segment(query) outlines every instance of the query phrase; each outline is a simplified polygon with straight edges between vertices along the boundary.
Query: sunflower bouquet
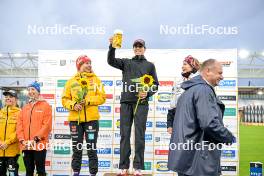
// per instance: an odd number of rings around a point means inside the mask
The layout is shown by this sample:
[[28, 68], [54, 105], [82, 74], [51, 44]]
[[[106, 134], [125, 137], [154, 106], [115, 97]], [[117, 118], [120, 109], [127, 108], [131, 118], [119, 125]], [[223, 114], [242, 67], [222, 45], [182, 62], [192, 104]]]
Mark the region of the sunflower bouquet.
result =
[[[81, 102], [85, 101], [85, 96], [87, 95], [88, 89], [88, 83], [87, 79], [83, 78], [80, 78], [78, 81], [79, 84], [81, 88], [77, 93], [77, 96], [75, 100], [78, 103], [83, 103]], [[79, 126], [80, 119], [80, 115], [81, 111], [78, 111], [78, 124]]]
[[[138, 87], [139, 85], [138, 90], [139, 94], [141, 92], [148, 92], [151, 88], [153, 86], [154, 80], [152, 76], [147, 74], [144, 74], [144, 75], [138, 78], [132, 79], [131, 80], [132, 82], [137, 83]], [[134, 112], [134, 117], [137, 111], [138, 106], [140, 102], [141, 101], [143, 100], [139, 97], [138, 98], [137, 102]]]

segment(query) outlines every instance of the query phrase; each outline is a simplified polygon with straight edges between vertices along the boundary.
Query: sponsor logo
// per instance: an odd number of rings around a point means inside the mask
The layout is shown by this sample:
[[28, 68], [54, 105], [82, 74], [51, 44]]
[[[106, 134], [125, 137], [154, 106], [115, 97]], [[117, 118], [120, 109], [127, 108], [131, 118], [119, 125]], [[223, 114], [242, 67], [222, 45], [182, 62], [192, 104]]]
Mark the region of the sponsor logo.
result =
[[51, 166], [51, 161], [46, 160], [45, 162], [45, 166]]
[[122, 80], [116, 80], [116, 86], [122, 86]]
[[111, 139], [111, 135], [109, 134], [100, 134], [99, 132], [98, 137], [99, 138], [102, 140], [103, 139]]
[[54, 139], [71, 139], [71, 135], [69, 134], [54, 134]]
[[170, 151], [166, 150], [155, 150], [155, 155], [168, 155], [168, 152]]
[[42, 97], [47, 100], [48, 99], [54, 99], [55, 95], [53, 94], [41, 94]]
[[102, 84], [105, 86], [113, 86], [113, 81], [109, 80], [102, 80]]
[[119, 118], [116, 122], [116, 127], [119, 128], [120, 128], [120, 120]]
[[236, 108], [225, 108], [224, 115], [225, 116], [236, 116]]
[[106, 99], [113, 99], [113, 94], [106, 94]]
[[221, 170], [224, 171], [236, 171], [236, 166], [221, 166]]
[[115, 97], [115, 101], [120, 101], [121, 99], [121, 95], [116, 95]]
[[236, 80], [221, 80], [219, 83], [219, 87], [235, 87], [236, 85]]
[[113, 167], [114, 169], [118, 169], [119, 168], [119, 164], [117, 163], [113, 163]]
[[217, 97], [219, 98], [219, 99], [223, 101], [236, 101], [236, 96], [229, 96], [221, 95]]
[[156, 127], [159, 128], [167, 128], [167, 122], [157, 121], [156, 123]]
[[94, 140], [94, 135], [95, 137], [94, 133], [89, 133], [88, 136], [89, 141], [90, 140]]
[[158, 93], [157, 99], [158, 97], [158, 102], [170, 102], [171, 97], [171, 93], [165, 92], [160, 92], [162, 93]]
[[156, 111], [161, 113], [162, 114], [167, 114], [169, 109], [169, 107], [160, 106], [156, 106]]
[[99, 112], [102, 113], [110, 113], [111, 111], [111, 106], [98, 106]]
[[[54, 165], [58, 165], [58, 167], [69, 167], [70, 165], [70, 161], [56, 161], [55, 160]], [[53, 161], [54, 161], [54, 160], [53, 159]]]
[[156, 135], [160, 135], [155, 137], [155, 142], [165, 141], [167, 141], [165, 142], [170, 141], [170, 137], [171, 136], [167, 135], [167, 133], [160, 133]]
[[159, 86], [173, 86], [173, 81], [159, 81]]
[[56, 112], [63, 113], [68, 113], [69, 111], [63, 107], [56, 107]]
[[54, 154], [63, 155], [68, 155], [72, 152], [71, 151], [70, 147], [58, 147], [60, 146], [56, 147], [55, 145], [54, 150]]
[[158, 161], [156, 165], [157, 172], [158, 171], [165, 172], [170, 170], [168, 169], [167, 166], [168, 163], [164, 161]]
[[109, 168], [111, 163], [110, 161], [98, 161], [98, 167], [103, 168]]
[[117, 138], [121, 138], [121, 135], [118, 133], [114, 133], [114, 137]]
[[111, 153], [111, 148], [100, 148], [98, 149], [97, 150], [97, 154], [111, 154], [112, 152]]
[[150, 162], [144, 162], [144, 170], [152, 170], [152, 163]]
[[147, 141], [151, 141], [152, 139], [152, 134], [145, 134], [145, 140]]
[[[64, 122], [55, 122], [54, 129], [58, 129], [62, 127], [62, 128], [65, 127]], [[67, 127], [67, 129], [68, 129], [68, 128]]]
[[57, 87], [64, 87], [67, 81], [68, 80], [57, 80]]
[[150, 128], [153, 127], [153, 123], [151, 121], [147, 121], [146, 123], [146, 127]]
[[262, 176], [262, 163], [258, 162], [250, 162], [250, 176]]
[[66, 64], [66, 60], [60, 60], [60, 66], [65, 66]]
[[220, 63], [221, 63], [223, 67], [230, 67], [230, 65], [234, 62], [232, 61], [220, 61]]
[[42, 87], [46, 86], [44, 87], [52, 87], [56, 86], [54, 82], [50, 81], [45, 81], [44, 83], [43, 81], [43, 85]]
[[222, 150], [221, 153], [221, 157], [224, 158], [235, 158], [235, 154], [236, 156], [235, 151], [236, 150]]
[[82, 168], [88, 168], [89, 166], [89, 161], [87, 160], [82, 160], [81, 165]]
[[99, 120], [99, 127], [108, 128], [112, 128], [112, 120]]
[[120, 154], [120, 148], [114, 148], [114, 154], [118, 154], [116, 155]]
[[120, 107], [116, 107], [115, 109], [115, 113], [120, 113]]

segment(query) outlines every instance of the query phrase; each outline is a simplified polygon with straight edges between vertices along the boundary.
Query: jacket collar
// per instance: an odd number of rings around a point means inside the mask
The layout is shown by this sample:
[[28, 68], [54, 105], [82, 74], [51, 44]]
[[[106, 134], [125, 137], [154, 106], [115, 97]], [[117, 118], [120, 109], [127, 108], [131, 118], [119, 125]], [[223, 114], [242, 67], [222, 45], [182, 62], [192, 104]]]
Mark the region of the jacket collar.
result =
[[143, 55], [137, 55], [133, 57], [132, 60], [138, 60], [139, 61], [146, 60], [145, 56]]
[[83, 73], [77, 72], [79, 73], [76, 73], [74, 77], [78, 79], [83, 78], [87, 78], [95, 76], [95, 74], [93, 73], [81, 72]]
[[8, 107], [8, 111], [12, 111], [17, 112], [15, 111], [20, 111], [20, 108], [19, 108], [15, 106], [5, 106], [4, 108], [4, 112], [5, 110], [6, 112]]

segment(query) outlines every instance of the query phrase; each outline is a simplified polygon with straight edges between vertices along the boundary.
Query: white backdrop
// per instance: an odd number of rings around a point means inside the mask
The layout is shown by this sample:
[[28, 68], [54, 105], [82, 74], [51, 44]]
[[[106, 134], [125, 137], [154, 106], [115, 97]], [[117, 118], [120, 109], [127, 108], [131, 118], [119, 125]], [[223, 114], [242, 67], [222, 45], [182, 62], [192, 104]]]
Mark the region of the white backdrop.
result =
[[[173, 175], [167, 168], [167, 161], [168, 147], [170, 136], [166, 131], [166, 117], [169, 106], [170, 93], [174, 81], [181, 81], [181, 68], [184, 57], [191, 55], [197, 58], [201, 62], [207, 59], [212, 58], [219, 60], [223, 63], [224, 79], [216, 91], [226, 105], [226, 109], [224, 117], [224, 123], [235, 135], [238, 141], [229, 148], [224, 148], [222, 152], [222, 169], [224, 175], [238, 175], [239, 158], [238, 155], [239, 138], [237, 104], [237, 50], [235, 49], [171, 49], [147, 49], [146, 54], [146, 58], [155, 64], [160, 85], [159, 92], [152, 97], [150, 101], [150, 110], [148, 116], [146, 135], [145, 166], [145, 173], [149, 173], [153, 175]], [[97, 49], [93, 50], [39, 50], [39, 81], [43, 83], [41, 90], [43, 96], [53, 107], [53, 128], [51, 138], [52, 143], [60, 141], [64, 143], [70, 142], [70, 132], [67, 120], [67, 111], [62, 107], [61, 100], [61, 96], [65, 82], [76, 73], [75, 59], [82, 54], [88, 55], [91, 59], [94, 72], [99, 76], [105, 86], [107, 97], [107, 102], [98, 108], [101, 114], [98, 144], [99, 170], [99, 176], [106, 172], [116, 172], [118, 167], [119, 155], [119, 145], [120, 135], [119, 131], [120, 107], [119, 103], [121, 90], [121, 71], [112, 67], [107, 64], [107, 50], [103, 49]], [[60, 174], [71, 175], [71, 151], [69, 147], [63, 150], [59, 149], [48, 151], [46, 166], [49, 174], [54, 175]], [[132, 50], [121, 49], [116, 51], [116, 57], [127, 57], [131, 58], [133, 54]], [[89, 174], [88, 163], [88, 158], [84, 151], [82, 163], [82, 174]], [[133, 136], [131, 140], [133, 145]]]

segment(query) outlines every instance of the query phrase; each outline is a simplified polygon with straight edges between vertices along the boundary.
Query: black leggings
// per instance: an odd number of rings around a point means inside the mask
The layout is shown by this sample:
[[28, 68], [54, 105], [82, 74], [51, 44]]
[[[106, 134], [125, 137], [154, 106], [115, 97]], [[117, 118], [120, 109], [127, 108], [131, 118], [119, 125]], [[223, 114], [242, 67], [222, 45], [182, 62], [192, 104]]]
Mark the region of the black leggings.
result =
[[18, 155], [14, 157], [0, 157], [0, 174], [1, 176], [5, 176], [8, 169], [10, 176], [18, 176], [18, 172], [19, 166], [17, 162], [19, 157], [19, 155]]
[[72, 148], [73, 150], [72, 161], [71, 165], [74, 172], [80, 172], [81, 168], [82, 157], [82, 153], [83, 151], [81, 147], [83, 143], [84, 133], [87, 146], [83, 148], [88, 151], [87, 152], [89, 160], [89, 170], [91, 174], [97, 174], [98, 170], [98, 164], [97, 147], [96, 147], [98, 135], [99, 127], [99, 123], [96, 119], [95, 121], [91, 121], [78, 124], [78, 122], [74, 121], [70, 121], [70, 128], [72, 140]]

